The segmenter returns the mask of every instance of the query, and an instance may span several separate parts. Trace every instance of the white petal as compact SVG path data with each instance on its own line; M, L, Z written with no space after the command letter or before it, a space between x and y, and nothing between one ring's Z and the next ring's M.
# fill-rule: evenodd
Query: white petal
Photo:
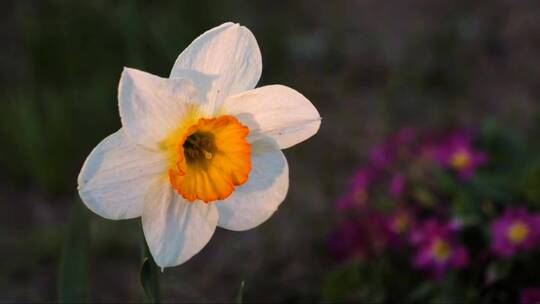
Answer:
M237 94L243 91L253 89L259 80L262 70L262 62L260 50L256 40L250 30L245 27L229 22L214 28L204 33L193 41L178 57L172 69L170 78L183 78L187 70L196 71L210 81L211 85L206 93L206 100L210 103L219 105L228 96Z
M230 197L223 201L215 202L219 211L219 221L218 226L231 230L240 231L253 228L264 222L274 213L285 198L288 190L289 181L288 170L288 165L284 155L279 149L276 144L267 139L252 143L252 168L247 182L235 190Z
M300 93L288 87L280 85L269 85L242 93L238 95L230 97L225 101L223 106L224 112L234 115L242 122L249 127L251 140L255 140L261 135L271 136L278 144L281 149L287 148L307 139L316 133L320 126L320 116L318 112L311 102Z
M166 162L161 154L141 148L130 141L122 129L109 136L96 146L85 161L78 178L78 188L81 199L89 209L101 216L110 219L127 219L141 216L143 208L144 197L149 186L166 171Z
M142 221L145 238L156 263L161 267L169 267L182 264L197 253L207 244L214 232L218 221L218 213L215 204L206 204L200 201L188 202L176 193L170 185L168 181L164 180L151 186L145 199Z
M134 69L124 68L120 82L118 95L121 120L128 136L137 143L153 149L172 131L179 125L189 109L189 103L197 103L196 90L191 80L181 79L167 79Z

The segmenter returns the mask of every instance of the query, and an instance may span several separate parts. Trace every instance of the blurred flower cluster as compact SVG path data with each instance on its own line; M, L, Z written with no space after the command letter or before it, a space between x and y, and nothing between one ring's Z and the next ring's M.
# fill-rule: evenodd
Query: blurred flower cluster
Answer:
M488 136L476 130L465 129L442 132L421 133L411 128L404 128L370 151L368 161L356 169L346 190L336 201L337 226L329 238L329 248L335 258L343 266L328 277L326 289L334 298L377 301L404 300L412 302L436 300L474 302L484 299L519 300L523 303L536 303L540 297L539 281L530 266L539 264L540 232L540 212L515 189L503 189L499 187L498 174L510 179L508 170L497 164L506 157ZM512 282L512 290L498 290L497 286L502 282ZM351 279L355 277L359 281L336 289L335 285ZM524 282L512 281L517 272ZM523 271L532 271L528 277ZM391 288L392 295L387 294Z

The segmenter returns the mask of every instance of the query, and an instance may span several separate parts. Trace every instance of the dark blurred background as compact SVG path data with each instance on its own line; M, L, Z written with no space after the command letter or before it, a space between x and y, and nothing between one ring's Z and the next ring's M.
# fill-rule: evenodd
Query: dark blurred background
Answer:
M178 54L199 34L226 21L235 21L247 26L257 38L263 57L263 74L259 85L278 83L298 89L314 103L323 118L321 129L312 139L285 152L290 164L291 188L285 203L270 220L254 230L240 233L220 229L202 252L182 266L169 269L161 276L163 300L172 301L227 301L233 299L241 281L246 280L244 299L252 301L319 301L323 276L333 265L325 243L333 221L335 199L345 188L345 183L357 163L366 157L369 147L400 127L409 126L427 129L474 125L489 118L526 134L537 124L540 93L540 2L535 0L453 1L385 1L377 0L337 1L306 0L281 2L273 1L127 1L9 0L0 2L0 202L3 211L0 215L0 301L53 301L57 299L59 264L70 215L77 203L76 177L84 159L99 141L120 127L116 96L119 77L124 65L167 77ZM90 281L91 299L97 301L138 301L141 297L138 271L140 266L140 220L115 222L102 219L90 212Z

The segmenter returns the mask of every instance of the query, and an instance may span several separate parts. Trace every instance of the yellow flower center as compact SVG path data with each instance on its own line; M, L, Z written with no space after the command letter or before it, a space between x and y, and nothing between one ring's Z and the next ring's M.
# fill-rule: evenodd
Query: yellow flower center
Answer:
M463 149L461 149L453 154L451 158L451 164L454 168L458 169L462 169L467 167L470 163L472 159L470 154L467 150Z
M353 194L353 201L359 206L363 206L367 201L369 197L367 191L363 188L362 188L355 190L355 192Z
M212 201L225 199L234 191L235 187L246 182L251 169L250 146L246 139L250 130L235 118L226 114L218 117L209 119L201 118L195 123L188 127L179 140L176 147L176 152L173 156L174 164L168 171L169 180L173 188L188 201L201 200L207 203Z
M396 217L393 224L394 228L394 229L397 233L401 233L405 231L409 228L410 223L409 216L408 218L407 214L400 214L400 215Z
M448 243L443 240L439 239L438 238L432 246L431 251L434 258L439 261L446 261L449 257L451 253L451 248Z
M507 235L508 239L514 243L519 243L523 241L527 236L529 232L529 228L528 227L525 223L518 221L517 221L510 226L507 232Z

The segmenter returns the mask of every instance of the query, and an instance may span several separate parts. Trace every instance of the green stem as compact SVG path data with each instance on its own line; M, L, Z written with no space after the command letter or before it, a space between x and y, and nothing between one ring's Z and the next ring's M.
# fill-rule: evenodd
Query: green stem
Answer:
M239 287L236 298L235 303L238 304L242 304L243 302L243 296L245 285L245 281L241 281L240 287Z
M142 261L140 273L141 284L143 288L144 292L144 303L160 303L159 276L159 271L158 267L154 261L144 237L144 235L141 230L141 245Z
M76 302L81 303L89 302L89 258L90 244L89 221L88 211L81 201L76 200L72 211L69 225L68 225L64 242L59 274L59 294L58 303L72 303Z

